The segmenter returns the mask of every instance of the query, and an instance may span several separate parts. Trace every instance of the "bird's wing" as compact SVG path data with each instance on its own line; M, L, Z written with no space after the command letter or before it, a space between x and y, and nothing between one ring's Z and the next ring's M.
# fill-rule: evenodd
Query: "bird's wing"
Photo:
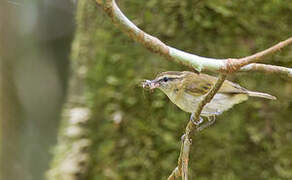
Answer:
M233 93L231 94L236 93L234 94L241 93L245 94L249 91L248 90L244 88L237 84L227 80L225 80L223 84L219 90L218 92L221 93ZM211 83L212 81L212 87L213 85L214 84L215 84L218 78L204 74L201 74L202 78L206 79L210 79Z
M227 80L226 80L222 86L219 90L219 92L224 93L230 93L234 94L232 93L239 94L237 93L242 94L247 94L248 92L248 90L235 83L231 82Z
M218 78L205 74L200 73L196 78L187 78L188 80L185 84L184 82L185 86L184 89L190 94L194 95L195 96L206 94L213 86L216 83L217 79ZM233 94L243 93L244 94L248 93L248 91L246 89L235 83L225 80L218 92L220 93Z
M206 94L212 88L213 84L213 83L208 81L208 79L206 79L200 75L195 74L197 75L190 78L186 78L186 82L182 83L183 84L184 84L183 90L184 88L186 92L194 96L200 96Z

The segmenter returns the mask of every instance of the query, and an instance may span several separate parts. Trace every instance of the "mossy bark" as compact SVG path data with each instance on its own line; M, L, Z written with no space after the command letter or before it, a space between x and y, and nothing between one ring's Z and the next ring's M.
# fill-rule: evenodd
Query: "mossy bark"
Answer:
M64 111L64 116L58 144L55 150L55 157L48 175L49 179L162 179L166 179L176 165L179 152L180 138L190 116L169 102L165 95L158 91L151 93L144 92L138 85L144 78L151 79L159 72L169 70L187 70L186 68L170 62L150 53L145 49L131 40L114 26L108 17L102 15L94 0L78 2L76 35L72 48L72 75L69 94ZM266 92L277 96L280 101L270 101L251 99L245 103L236 106L231 110L218 117L215 125L199 134L193 143L190 155L189 168L190 177L200 180L209 179L278 179L288 179L292 177L291 144L290 137L287 133L291 127L291 91L291 84L277 76L265 76L261 74L246 74L240 77L230 77L235 81L248 89ZM281 40L286 39L292 28L291 17L286 15L292 12L291 3L258 0L254 1L233 1L228 3L219 1L172 1L165 0L141 1L126 0L119 3L121 8L130 19L142 29L175 47L204 56L221 58L232 57L242 57L264 49ZM287 49L277 54L275 64L291 67L291 51Z
M54 158L51 164L51 167L47 174L47 178L53 180L75 180L86 179L89 167L90 167L90 149L92 142L89 136L89 134L92 129L90 126L91 114L86 102L85 93L86 84L85 79L90 59L95 56L92 52L93 52L91 44L95 42L91 37L98 25L96 22L97 10L95 2L90 0L91 1L78 1L78 5L76 18L77 24L77 28L74 41L72 45L72 50L71 57L72 61L71 66L71 78L70 78L68 95L66 103L63 108L61 128L59 134L58 142L54 150Z

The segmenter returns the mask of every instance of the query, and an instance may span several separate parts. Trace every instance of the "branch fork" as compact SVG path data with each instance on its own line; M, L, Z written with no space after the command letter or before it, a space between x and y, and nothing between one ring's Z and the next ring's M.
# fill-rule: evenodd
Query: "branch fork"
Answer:
M222 85L226 78L227 74L231 74L239 71L244 72L260 72L282 74L292 78L292 68L258 63L256 62L262 61L264 57L273 53L287 46L292 44L292 37L273 46L267 49L252 55L238 59L234 58L220 59L203 57L176 49L167 45L157 38L148 34L140 29L125 16L121 11L114 0L96 0L97 4L101 6L105 13L110 17L114 24L132 39L139 43L152 52L160 55L168 59L185 65L194 69L199 72L204 71L211 71L221 73L216 83L199 104L194 116L194 120L198 122L202 110L207 103L210 102ZM178 161L178 165L172 172L168 179L169 180L173 180L178 178L181 176L183 180L188 180L188 165L190 148L192 143L191 137L196 132L197 126L191 121L189 121L186 128Z
M281 49L287 46L292 44L292 37L273 46L263 51L257 53L253 55L238 59L234 58L221 59L202 57L194 54L188 53L167 45L157 38L148 34L140 29L125 16L121 11L114 0L96 0L97 4L101 6L104 11L110 18L114 24L132 39L137 42L141 44L146 48L152 52L160 55L166 58L166 59L180 63L192 68L199 72L204 71L210 71L222 73L233 73L237 71L248 72L253 72L258 71L268 73L274 73L287 75L288 77L292 78L292 68L290 68L279 66L263 64L255 63L262 60L266 55L272 54Z

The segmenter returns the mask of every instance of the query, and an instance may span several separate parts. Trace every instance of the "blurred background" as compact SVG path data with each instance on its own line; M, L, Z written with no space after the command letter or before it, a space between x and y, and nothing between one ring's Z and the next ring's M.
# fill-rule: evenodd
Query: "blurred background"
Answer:
M46 0L42 1L30 0L25 1L11 0L0 0L0 37L1 41L0 48L0 76L1 84L0 88L1 96L0 102L1 138L1 179L14 180L18 180L22 179L29 180L35 180L44 179L44 172L48 169L48 165L52 155L51 150L56 141L58 128L60 120L60 114L65 95L68 78L70 48L74 30L74 3L70 1Z
M176 165L180 147L180 138L189 119L189 114L183 112L170 102L164 94L159 91L149 92L138 86L141 80L154 78L158 72L172 70L191 70L151 53L140 45L134 42L115 27L93 0L85 1L62 1L52 0L34 1L0 0L0 64L1 180L37 180L45 178L45 174L50 168L48 179L67 179L59 174L73 172L61 165L69 157L68 152L72 151L74 142L81 139L90 140L90 146L84 161L88 161L83 175L73 174L71 179L166 179ZM238 105L218 118L214 125L194 137L190 158L190 179L209 179L236 180L240 179L263 180L287 180L292 178L292 81L285 76L256 73L240 73L228 78L251 90L266 92L278 97L277 101L251 98L246 102ZM221 58L246 56L269 47L280 41L291 37L292 21L292 1L269 0L239 1L223 0L185 0L181 1L151 0L144 1L124 0L118 2L122 10L137 26L160 39L167 44L186 51L203 56ZM90 112L89 122L81 128L85 135L69 138L67 130L71 122L62 116L63 104L73 101L72 88L81 89L82 102L75 103L72 107L80 104ZM267 58L265 62L271 64L292 67L292 48L288 47ZM69 87L70 96L67 95L69 80L81 75L83 84ZM73 63L71 74L69 67Z

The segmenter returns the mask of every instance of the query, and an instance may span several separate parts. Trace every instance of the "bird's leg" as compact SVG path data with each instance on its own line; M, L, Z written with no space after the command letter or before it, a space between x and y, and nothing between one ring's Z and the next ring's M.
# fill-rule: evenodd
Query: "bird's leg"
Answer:
M200 121L195 121L194 118L194 113L192 113L190 117L190 119L193 123L194 124L197 126L198 126L202 123L203 123L204 120L203 119L200 115L199 120Z
M195 124L198 128L200 124L203 123L204 120L203 119L200 115L199 120L200 121L195 121L194 118L194 113L192 113L190 117L190 122L191 120L193 124ZM182 143L183 143L185 139L185 135L184 133L181 137L181 139Z
M216 116L214 115L210 116L207 117L208 121L208 122L197 128L197 131L201 131L206 128L210 126L215 123L216 119Z

